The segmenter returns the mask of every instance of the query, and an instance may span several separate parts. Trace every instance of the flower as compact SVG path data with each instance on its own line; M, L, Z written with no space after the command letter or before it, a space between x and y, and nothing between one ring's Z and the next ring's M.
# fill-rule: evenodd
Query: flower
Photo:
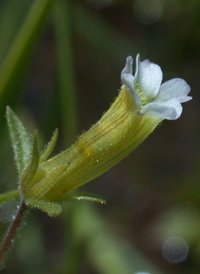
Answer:
M133 60L131 56L127 57L126 64L121 74L121 81L129 90L131 92L134 99L135 105L136 110L143 114L149 115L156 116L162 119L174 120L179 118L182 112L182 108L181 103L186 102L193 98L188 95L190 91L190 87L185 80L179 78L175 78L165 82L161 84L163 78L163 74L161 69L159 65L153 63L148 60L140 61L140 55L138 54L136 58L136 67L135 76L132 75L132 68Z
M168 81L161 85L162 79L162 72L159 66L147 60L140 62L138 54L136 60L136 71L134 77L132 74L132 57L128 56L125 67L122 71L121 78L123 84L117 97L102 118L87 131L83 133L71 147L48 160L41 161L41 159L36 161L32 158L31 168L27 169L26 175L20 185L21 194L29 205L37 207L46 212L51 216L57 216L61 211L60 202L67 200L73 195L74 190L99 176L118 163L129 154L141 143L148 137L163 119L167 119L172 120L176 119L181 115L182 109L181 103L188 101L192 98L187 96L190 91L189 85L182 79L176 78ZM33 153L38 150L33 147ZM37 169L35 168L37 163L39 163ZM31 174L29 170L35 170Z

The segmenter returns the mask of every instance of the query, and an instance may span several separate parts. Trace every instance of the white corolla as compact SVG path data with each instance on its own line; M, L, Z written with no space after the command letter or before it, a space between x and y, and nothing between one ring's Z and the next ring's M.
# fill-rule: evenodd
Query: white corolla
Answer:
M132 71L133 60L131 56L127 57L125 66L121 73L121 78L122 84L126 86L129 90L134 98L135 106L135 110L141 112L139 113L144 114L156 116L162 119L174 120L180 117L182 112L182 108L181 103L186 102L193 98L188 95L190 91L190 87L185 80L179 78L175 78L165 82L162 85L163 74L161 69L159 65L153 63L148 60L140 61L140 55L138 54L136 58L136 69L134 77Z

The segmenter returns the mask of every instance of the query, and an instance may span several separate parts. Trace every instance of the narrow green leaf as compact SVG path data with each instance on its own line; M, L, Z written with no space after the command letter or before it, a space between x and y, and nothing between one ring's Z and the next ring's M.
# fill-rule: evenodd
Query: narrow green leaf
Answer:
M33 141L32 150L31 161L27 168L26 169L24 173L20 184L21 186L22 194L26 194L26 190L28 190L29 184L29 183L32 179L37 171L39 163L39 157L38 140L38 132L36 129L34 132Z
M15 191L11 191L0 194L0 205L4 203L4 202L8 202L10 200L19 198L19 190L13 190Z
M13 89L21 76L24 69L24 65L32 50L35 43L41 32L41 30L52 6L55 0L35 0L32 5L20 29L5 58L0 69L0 99L1 97L0 103L2 103L9 98L9 94Z
M40 163L44 162L50 155L54 149L55 146L57 141L58 135L58 129L56 129L50 141L47 145L45 149L40 158Z
M6 115L9 131L14 152L15 159L17 166L18 172L20 177L27 166L29 162L32 147L31 146L31 142L27 132L24 126L17 116L16 115L11 109L10 107L7 107Z
M1 1L0 4L0 42L1 40L0 49L0 63L2 63L2 61L9 49L11 44L15 38L16 34L24 20L25 16L30 8L31 3L32 5L32 0L30 1L24 0L12 1L9 0L5 1ZM20 9L18 8L20 5Z
M106 218L100 215L96 209L87 203L80 207L78 204L73 206L72 211L73 216L72 221L73 232L75 237L75 241L84 244L85 249L85 253L87 257L91 263L97 273L106 274L132 274L140 273L163 274L165 273L157 267L150 261L135 247L133 243L126 241L119 236L116 232L115 226L112 226ZM82 220L84 215L84 221ZM66 271L62 273L67 273Z
M29 199L25 201L28 202L26 203L35 208L37 208L48 214L51 217L56 217L61 214L62 210L62 208L58 203L45 201L41 200Z
M73 193L68 194L66 198L66 201L71 200L79 200L79 201L81 200L95 202L103 204L107 204L106 203L105 199L98 195L91 193L75 192L71 192Z

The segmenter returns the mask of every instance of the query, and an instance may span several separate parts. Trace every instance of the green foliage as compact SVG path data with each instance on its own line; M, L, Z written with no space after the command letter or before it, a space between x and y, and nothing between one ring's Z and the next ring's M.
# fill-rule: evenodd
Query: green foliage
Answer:
M43 153L40 159L40 155L38 145L38 133L35 129L34 133L32 145L29 138L29 137L25 128L22 123L10 107L7 107L7 111L6 115L12 143L14 151L16 163L18 168L20 179L19 183L21 192L25 197L29 187L30 183L37 171L39 164L40 163L46 160L53 150L55 146L57 139L58 134L58 130L55 131L51 139ZM38 208L47 213L49 216L54 217L58 216L62 210L61 206L56 203L36 200L31 198L26 199L26 203L33 207ZM1 203L5 202L13 198L18 197L18 191L14 191L1 195L0 200Z
M105 219L100 215L96 209L85 203L81 208L77 203L72 209L73 213L73 217L72 221L74 229L75 229L74 233L76 241L85 243L86 253L93 266L97 269L98 273L105 274L125 274L141 272L145 272L157 274L165 274L155 267L133 247L130 246L130 244L124 241L118 236L115 233L115 228L109 226ZM84 223L83 221L81 216L84 216Z
M19 191L17 190L13 190L15 191L11 191L0 194L0 205L10 200L14 199L19 198Z
M38 0L34 1L26 18L23 23L21 28L18 33L7 54L1 66L0 73L0 99L1 104L7 102L9 96L13 90L13 89L18 82L24 71L24 66L27 61L28 56L29 56L33 49L33 46L38 38L44 23L51 8L55 0Z
M78 192L72 192L67 195L65 199L66 201L70 200L87 201L95 202L103 204L106 204L106 202L104 198L99 196L99 195L94 194L90 193Z
M23 194L26 194L28 188L30 183L37 171L39 164L39 157L38 140L38 132L36 129L34 132L32 148L31 159L30 163L27 167L24 173L20 182L20 187Z
M51 217L56 217L61 214L62 210L62 208L58 203L45 201L28 198L26 201L29 205L35 208L37 208L45 212Z
M40 163L41 163L47 160L50 155L53 151L55 147L57 141L58 135L58 130L57 128L54 132L52 137L48 144L46 146L43 152L40 157Z
M30 159L31 153L31 142L27 132L23 124L11 109L10 107L7 107L6 117L12 144L14 152L14 159L15 159L19 175L20 178L27 167Z
M49 216L54 217L58 216L62 211L61 206L57 203L53 201L48 201L41 199L36 199L30 196L29 189L32 185L32 181L37 172L39 167L49 156L52 152L56 144L57 139L58 135L58 130L56 129L50 141L47 145L44 151L40 156L38 145L38 132L36 129L34 132L32 144L24 126L20 120L16 115L11 109L10 107L7 107L7 111L6 115L13 148L16 162L18 168L20 180L19 179L20 193L25 199L27 204L32 207L38 208L47 213ZM99 196L94 194L84 193L78 192L69 193L63 200L63 201L67 202L71 200L82 200L101 203L105 205L105 200ZM15 198L19 196L18 190L3 194L0 197L0 202L3 203L10 199ZM48 185L48 180L45 184Z

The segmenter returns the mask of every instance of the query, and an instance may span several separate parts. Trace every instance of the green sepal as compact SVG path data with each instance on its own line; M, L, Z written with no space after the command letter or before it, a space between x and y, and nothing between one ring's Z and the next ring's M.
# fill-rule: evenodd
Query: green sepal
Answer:
M106 204L106 200L102 197L98 195L92 193L78 192L73 192L71 193L66 196L64 201L76 200L83 201L88 201L95 202L103 204Z
M56 217L61 214L62 210L62 208L58 203L46 201L33 199L32 200L31 198L26 200L26 203L32 207L37 208L46 213L51 217Z
M20 178L22 174L28 165L31 153L32 148L31 146L31 142L27 132L24 126L17 116L16 115L11 109L8 105L7 107L6 114L7 122L11 139L12 144L14 152L15 159L19 175Z
M24 195L26 194L26 190L28 190L29 184L31 180L32 180L34 176L37 171L39 164L40 154L39 156L38 141L38 132L36 129L34 132L32 150L31 157L31 161L27 168L26 169L22 177L22 179L20 183L22 194Z
M50 155L54 149L57 141L58 135L58 130L57 128L54 132L52 137L50 141L47 145L40 158L40 163L41 163L47 160L47 159Z
M13 190L15 191L11 191L0 194L0 205L13 199L18 199L19 197L19 190Z

